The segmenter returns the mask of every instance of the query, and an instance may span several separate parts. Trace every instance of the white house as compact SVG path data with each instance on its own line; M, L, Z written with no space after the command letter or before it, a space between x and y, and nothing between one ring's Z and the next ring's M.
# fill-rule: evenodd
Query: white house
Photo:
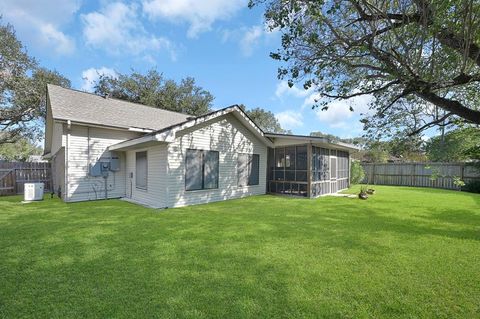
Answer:
M349 186L349 152L356 150L354 146L343 143L333 143L324 138L316 137L265 133L237 106L228 107L202 116L196 117L52 85L47 85L47 113L45 135L45 158L51 159L54 190L67 202L82 201L110 198L124 198L141 204L159 208L184 206L268 193L275 193L311 197L336 192Z

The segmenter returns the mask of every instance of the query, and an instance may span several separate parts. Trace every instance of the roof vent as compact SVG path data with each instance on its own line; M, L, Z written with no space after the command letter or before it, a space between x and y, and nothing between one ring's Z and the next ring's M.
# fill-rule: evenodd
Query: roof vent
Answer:
M109 98L109 93L108 92L104 94L104 98L107 99Z

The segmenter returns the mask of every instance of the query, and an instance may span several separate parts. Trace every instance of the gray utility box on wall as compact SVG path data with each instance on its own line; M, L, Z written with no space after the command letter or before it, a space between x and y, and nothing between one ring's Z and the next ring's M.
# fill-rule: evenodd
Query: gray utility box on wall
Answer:
M114 152L110 152L110 155L101 157L94 163L90 165L89 171L89 175L93 177L108 176L108 171L116 172L120 170L120 160L118 155Z

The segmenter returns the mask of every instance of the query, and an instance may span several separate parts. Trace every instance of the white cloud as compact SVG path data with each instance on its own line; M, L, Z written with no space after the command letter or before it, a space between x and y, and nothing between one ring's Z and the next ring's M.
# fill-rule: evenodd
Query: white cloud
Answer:
M88 92L92 92L93 91L95 82L98 80L101 75L106 75L116 77L117 75L116 71L110 68L104 67L102 67L97 69L95 68L90 68L83 71L82 74L83 83L81 87L81 89Z
M279 121L282 127L288 129L292 129L296 127L301 127L303 124L303 117L301 113L293 111L287 110L288 111L284 111L277 114L276 115L277 120Z
M262 26L254 26L250 28L244 33L244 34L240 42L240 46L244 55L247 56L251 56L253 52L254 48L259 42L261 38L264 34L265 32Z
M345 100L335 100L327 104L329 110L323 111L319 107L316 111L317 118L322 122L329 124L330 127L335 128L346 128L350 125L349 120L356 114L365 113L369 111L369 104L373 101L373 96L369 95L363 95ZM304 105L311 106L315 104L314 100L319 98L318 93L315 93L306 98ZM350 111L350 107L354 108L354 112Z
M259 24L247 27L245 26L234 29L224 29L220 30L221 34L221 39L223 43L228 42L226 41L234 42L238 45L243 55L247 57L251 56L257 47L262 44L266 44L273 39L276 39L276 35L278 34L278 30L271 30L264 24Z
M311 95L314 89L315 88L311 87L307 90L298 87L298 86L294 85L291 87L289 87L287 81L280 81L277 85L276 92L275 90L275 95L276 97L281 99L285 96L291 96L301 98Z
M242 8L246 8L247 4L247 0L205 0L201 1L197 0L144 0L142 3L144 12L151 18L165 19L174 22L185 22L189 24L189 27L187 35L192 38L196 37L199 33L211 30L212 24L218 20L226 20Z
M131 54L136 55L163 50L169 52L172 60L176 60L176 54L173 44L166 37L157 37L147 32L139 20L138 9L135 4L127 5L120 2L114 2L108 4L99 11L89 13L82 16L84 26L83 32L87 45L100 49L103 49L110 53L117 54Z
M68 54L73 53L75 48L75 44L73 40L69 37L55 28L52 24L45 24L40 26L41 33L44 39L48 42L54 44L55 51L60 54Z
M45 0L30 1L26 0L2 0L0 3L0 10L5 20L13 24L16 30L23 38L37 46L54 50L57 54L72 54L75 50L75 40L61 31L61 27L70 22L74 15L80 7L80 2L76 0L53 1Z

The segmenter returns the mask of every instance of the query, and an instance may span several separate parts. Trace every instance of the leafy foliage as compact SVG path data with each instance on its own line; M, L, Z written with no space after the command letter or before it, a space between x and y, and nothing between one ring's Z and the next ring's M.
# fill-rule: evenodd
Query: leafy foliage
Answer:
M0 159L7 161L21 161L21 162L25 161L32 155L40 155L42 151L40 147L34 145L31 141L26 138L19 138L16 142L12 143L8 143L0 144Z
M46 96L46 84L49 83L60 85L66 87L70 87L70 81L56 71L52 71L39 67L35 59L28 55L25 48L22 44L16 37L15 31L11 25L2 25L0 19L0 132L0 144L7 143L13 143L23 136L32 139L36 138L42 130L42 121L45 114Z
M273 133L282 133L284 134L291 132L282 128L279 122L275 116L271 111L266 110L259 107L255 108L249 110L245 105L241 104L238 106L245 111L252 121L260 127L263 131Z
M163 75L153 68L144 74L134 71L130 74L104 75L100 75L99 79L95 84L94 89L96 94L104 95L108 94L112 97L159 108L192 115L197 116L208 113L211 109L214 98L212 94L195 83L195 79L190 77L183 79L178 83L170 79L165 79Z
M426 148L427 156L431 161L448 162L462 161L472 159L480 159L480 152L475 151L480 148L480 132L479 128L470 127L466 128L460 128L446 133L446 134L433 137L427 143Z
M466 182L464 186L460 189L463 191L474 193L479 193L480 195L480 181L476 180L477 181L470 181Z
M362 182L365 176L365 173L363 168L361 165L360 161L352 161L351 164L351 169L350 176L351 182L353 185L358 184Z
M316 105L326 109L331 99L346 99L362 95L370 95L374 98L370 106L372 115L363 115L364 128L369 136L386 138L390 136L407 134L413 135L435 125L446 126L464 122L480 123L479 96L480 78L480 2L467 0L420 0L364 2L356 0L346 1L328 0L324 1L280 0L251 0L249 5L266 4L265 17L270 28L282 30L282 47L279 51L271 53L271 57L284 63L278 72L279 78L287 78L290 86L297 82L302 82L305 89L314 87L322 97Z

